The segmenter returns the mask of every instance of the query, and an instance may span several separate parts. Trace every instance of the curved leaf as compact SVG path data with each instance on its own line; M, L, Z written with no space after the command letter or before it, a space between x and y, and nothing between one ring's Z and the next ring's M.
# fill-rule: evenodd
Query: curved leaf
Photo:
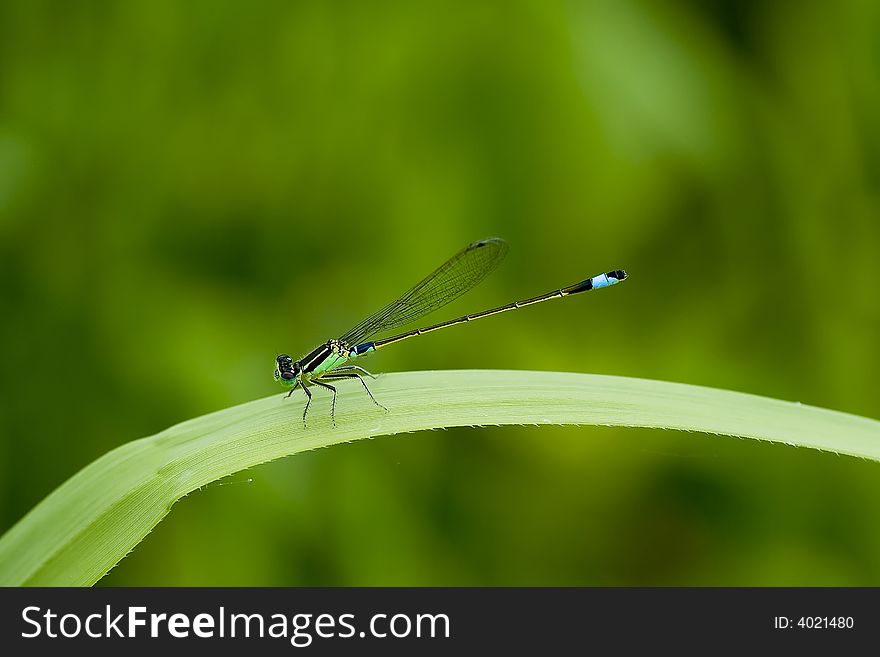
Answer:
M392 412L385 413L373 405L356 380L339 385L338 426L331 426L328 399L315 397L308 428L302 427L302 400L284 400L282 393L199 417L114 449L67 480L0 538L0 585L91 585L101 578L143 539L181 497L217 479L270 460L308 450L367 437L453 426L525 424L585 424L667 428L761 439L880 460L880 422L848 414L746 394L689 385L629 378L549 372L467 370L387 374L371 384L374 393Z

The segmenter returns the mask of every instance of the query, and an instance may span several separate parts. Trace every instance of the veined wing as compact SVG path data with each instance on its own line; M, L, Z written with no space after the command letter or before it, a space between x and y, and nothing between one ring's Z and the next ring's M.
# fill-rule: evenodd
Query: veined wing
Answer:
M427 277L401 296L364 320L339 339L351 345L357 345L376 333L401 327L451 302L479 283L500 264L508 249L507 243L499 238L488 238L471 244L448 260Z

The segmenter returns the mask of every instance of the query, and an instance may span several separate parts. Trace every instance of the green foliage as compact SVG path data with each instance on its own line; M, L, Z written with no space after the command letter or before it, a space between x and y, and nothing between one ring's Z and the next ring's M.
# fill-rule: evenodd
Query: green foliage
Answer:
M358 384L342 386L339 402L344 411L336 428L326 418L314 419L311 427L302 427L299 404L283 402L278 395L233 407L179 424L160 433L113 450L68 480L0 539L0 585L68 586L93 584L135 547L183 496L222 477L279 457L366 437L459 426L519 424L589 424L678 429L746 437L827 450L880 460L880 422L822 409L745 394L673 383L582 374L474 370L402 373L383 377L374 388L394 412L385 415L368 402Z

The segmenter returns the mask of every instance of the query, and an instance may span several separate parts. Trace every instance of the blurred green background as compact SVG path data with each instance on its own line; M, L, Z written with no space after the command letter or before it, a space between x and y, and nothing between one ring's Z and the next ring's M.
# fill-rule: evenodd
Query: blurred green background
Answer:
M270 376L277 351L298 355L345 330L473 239L499 234L512 245L504 266L479 289L433 317L437 320L546 291L607 269L625 266L632 278L614 291L540 307L403 344L370 359L374 371L440 368L522 368L604 373L719 386L880 418L880 6L877 2L531 2L1 3L0 22L0 531L7 528L71 474L114 447L194 416L269 394L283 395ZM265 465L189 496L101 583L110 585L880 585L880 466L866 461L751 441L673 432L600 428L492 428L407 435L338 446Z

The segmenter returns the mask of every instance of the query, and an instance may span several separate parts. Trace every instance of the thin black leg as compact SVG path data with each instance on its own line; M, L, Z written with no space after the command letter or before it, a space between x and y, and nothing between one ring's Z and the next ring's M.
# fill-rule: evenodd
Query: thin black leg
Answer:
M334 427L336 427L335 414L335 410L337 395L337 391L335 387L325 383L313 378L312 382L315 384L328 389L332 391L333 395L331 405L331 416L332 422Z
M301 387L306 394L308 398L303 414L303 422L304 428L307 428L306 418L310 405L312 401L312 394L305 385Z
M372 373L359 366L348 364L335 369L331 373L336 373L359 372L360 374L368 376L375 380L379 376Z
M286 394L285 398L289 398L292 394L294 390L295 391L300 384L298 380L291 388L287 395Z
M355 378L359 380L362 384L367 393L375 404L387 412L389 410L377 401L363 379L359 374L352 372L348 372L337 370L334 371L321 378L332 380L337 379L350 379Z

